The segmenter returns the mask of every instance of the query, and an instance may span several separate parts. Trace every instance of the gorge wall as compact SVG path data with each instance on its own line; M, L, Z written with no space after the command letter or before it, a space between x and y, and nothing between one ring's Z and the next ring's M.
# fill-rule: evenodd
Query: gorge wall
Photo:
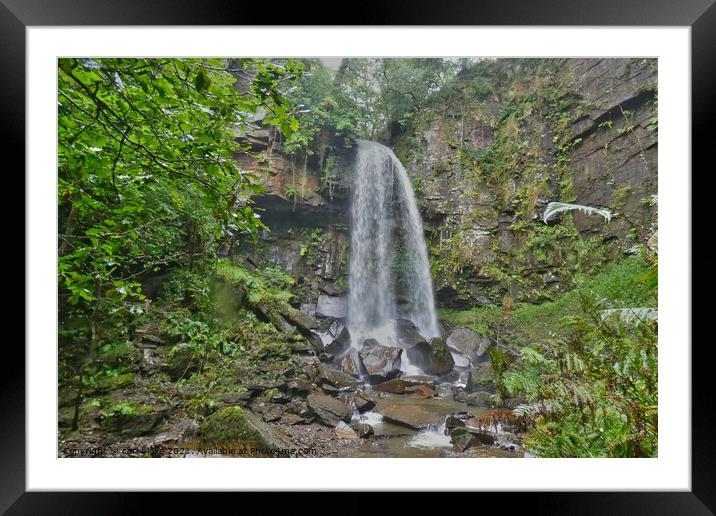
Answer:
M446 308L500 303L507 296L519 301L542 302L569 288L576 273L593 271L643 242L657 214L653 199L657 191L657 60L653 59L576 59L484 61L464 72L413 114L402 129L382 138L403 162L413 185L423 217L438 305ZM287 156L275 134L261 127L259 118L257 128L239 136L252 150L236 157L243 169L254 173L266 190L255 201L269 230L256 242L243 242L231 248L230 255L256 266L278 265L296 278L297 299L306 313L344 314L349 244L350 188L354 149L337 138L311 153ZM614 215L612 222L575 212L544 224L540 215L550 200L610 208ZM616 240L619 246L605 246Z

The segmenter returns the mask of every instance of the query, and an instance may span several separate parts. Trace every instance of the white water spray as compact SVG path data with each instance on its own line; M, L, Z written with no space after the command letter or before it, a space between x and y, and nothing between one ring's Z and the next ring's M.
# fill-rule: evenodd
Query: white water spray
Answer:
M389 148L375 142L359 141L353 185L351 245L349 271L349 302L348 325L354 346L358 346L365 338L374 338L385 345L396 345L396 306L395 283L392 270L396 249L394 242L396 238L400 241L401 280L408 303L401 315L414 323L422 335L428 338L440 336L435 307L427 253L421 221L412 187L404 167Z

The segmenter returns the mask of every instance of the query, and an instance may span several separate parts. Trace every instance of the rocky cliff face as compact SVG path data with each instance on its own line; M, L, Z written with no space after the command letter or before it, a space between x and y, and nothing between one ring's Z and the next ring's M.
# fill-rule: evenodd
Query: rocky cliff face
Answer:
M457 306L500 303L505 296L540 303L568 287L574 274L592 269L643 242L657 214L650 198L657 193L657 64L655 59L565 59L561 60L498 60L464 72L436 99L415 114L407 129L391 143L411 178L422 211L439 306ZM242 136L253 151L236 157L244 169L255 172L266 190L256 201L270 230L256 243L244 243L232 253L248 257L253 264L277 264L299 279L299 296L309 312L314 309L319 294L338 295L346 289L349 243L349 196L353 152L338 145L336 153L307 158L286 157L272 134L262 129ZM545 225L540 216L549 201L561 201L609 208L615 215L609 224L599 217L573 212Z
M395 142L396 150L413 177L431 239L431 255L439 301L444 305L469 305L499 302L506 293L518 299L542 301L566 287L572 274L613 258L603 244L616 239L623 253L644 239L656 213L649 200L657 192L656 59L566 59L553 61L504 60L459 78L457 87L437 103L417 115L410 130ZM608 225L600 218L575 212L557 225L544 225L540 216L549 201L561 201L609 208L616 215Z
M319 296L331 298L340 297L347 285L347 269L349 245L350 186L353 149L337 146L338 151L325 153L320 160L303 156L287 156L283 151L281 142L274 132L261 128L240 136L242 142L251 146L251 151L237 155L237 161L245 171L254 173L265 191L254 199L256 210L269 230L263 232L256 242L244 241L230 251L232 256L244 258L256 267L277 266L293 275L297 282L297 298L307 313L314 314Z

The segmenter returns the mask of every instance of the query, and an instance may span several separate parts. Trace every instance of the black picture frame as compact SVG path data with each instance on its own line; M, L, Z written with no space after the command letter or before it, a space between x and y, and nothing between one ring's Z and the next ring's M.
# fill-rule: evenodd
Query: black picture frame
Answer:
M465 3L453 0L442 1L438 5L424 1L366 2L342 9L334 4L307 7L305 3L283 4L273 10L264 4L216 0L0 0L0 79L3 155L20 157L17 170L24 169L25 113L25 30L30 25L243 25L261 22L272 25L294 24L300 21L312 25L330 24L391 25L582 25L690 26L692 39L692 162L707 163L706 155L714 144L706 139L716 120L715 95L716 64L716 0L570 0L507 0ZM496 501L500 507L517 508L524 505L525 512L543 514L713 514L716 509L716 489L714 431L716 420L713 409L714 383L709 378L712 366L707 356L710 338L692 345L692 490L688 492L480 493L480 506L484 509ZM19 345L6 341L3 351L5 363L13 363L0 374L2 406L0 429L0 510L12 514L94 514L143 512L148 495L120 493L51 493L25 492L25 353ZM190 494L163 493L163 512L169 512L174 507L186 509L198 500ZM342 499L341 506L355 508L360 495L354 494ZM344 15L329 21L316 19L319 12ZM301 505L302 496L292 495L287 503ZM707 195L692 189L694 207L699 195ZM667 343L686 348L691 342ZM713 253L704 255L713 264ZM272 498L273 509L279 499Z

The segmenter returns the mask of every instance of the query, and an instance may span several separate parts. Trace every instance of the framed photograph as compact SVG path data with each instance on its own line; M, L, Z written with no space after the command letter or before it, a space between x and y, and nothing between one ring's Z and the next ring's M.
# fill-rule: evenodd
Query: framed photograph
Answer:
M680 5L628 2L475 6L357 14L353 26L245 26L252 14L268 23L295 23L291 7L273 17L252 7L126 3L123 9L85 2L4 2L0 9L7 149L26 148L26 348L7 375L5 424L1 431L1 508L11 514L52 513L67 503L86 513L133 510L132 500L120 491L530 491L518 501L550 513L711 514L714 507L711 385L706 385L704 351L691 343L691 183L693 158L705 152L705 129L713 120L713 59L716 9L709 0Z

